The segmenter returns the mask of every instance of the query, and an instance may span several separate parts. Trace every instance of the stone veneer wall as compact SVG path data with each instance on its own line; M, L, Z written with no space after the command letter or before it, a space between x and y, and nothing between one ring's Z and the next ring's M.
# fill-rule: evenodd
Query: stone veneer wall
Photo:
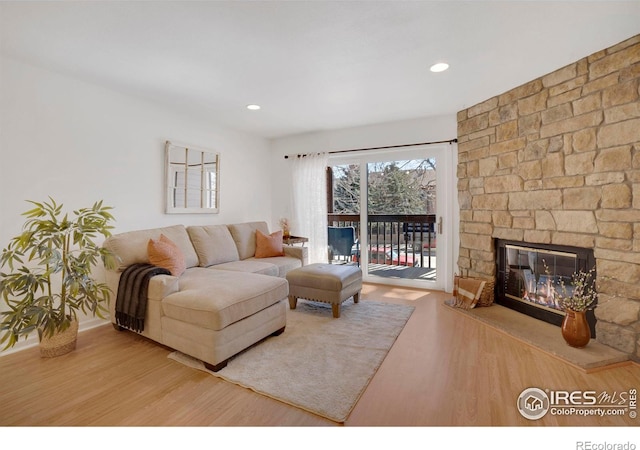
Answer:
M458 262L461 273L474 276L495 277L494 238L593 248L597 264L599 304L596 309L598 341L627 353L635 360L640 359L640 34L608 49L600 51L555 71L458 113L458 139L459 163L457 169L460 212L460 254Z

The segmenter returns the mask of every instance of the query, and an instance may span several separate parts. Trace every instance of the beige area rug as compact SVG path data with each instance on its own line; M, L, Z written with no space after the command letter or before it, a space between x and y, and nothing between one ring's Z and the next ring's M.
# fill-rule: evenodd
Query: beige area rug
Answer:
M498 304L494 304L489 307L478 307L468 310L452 307L444 303L447 307L480 321L521 341L538 348L587 372L602 368L610 365L628 361L628 355L598 342L593 338L586 347L580 349L571 347L565 343L559 327L523 314Z
M279 336L273 336L253 346L231 359L226 367L215 373L207 370L202 362L179 352L173 352L168 357L177 361L257 392L340 423L345 421L368 384L381 364L414 310L412 306L363 300L356 304L350 298L342 305L340 318L334 320L330 305L299 300L296 310L287 310L287 324L285 332Z

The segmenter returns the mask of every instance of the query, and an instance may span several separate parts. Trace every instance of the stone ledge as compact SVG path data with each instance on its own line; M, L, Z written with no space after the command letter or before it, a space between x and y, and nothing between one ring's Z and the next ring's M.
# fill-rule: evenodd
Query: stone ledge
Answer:
M500 305L495 304L490 307L475 308L470 310L465 310L457 308L451 308L471 318L482 322L523 342L550 354L587 372L605 368L610 365L617 364L629 361L629 356L624 353L596 341L592 339L585 348L579 349L568 346L563 340L559 327L528 316Z

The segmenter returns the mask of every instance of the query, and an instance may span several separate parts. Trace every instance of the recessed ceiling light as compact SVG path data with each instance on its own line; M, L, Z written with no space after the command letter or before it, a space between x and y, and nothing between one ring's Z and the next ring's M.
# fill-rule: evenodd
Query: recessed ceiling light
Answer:
M450 66L446 63L436 63L430 67L430 71L435 72L442 72L448 69L449 67Z
M247 109L252 110L259 110L262 108L259 105L255 104L250 104L246 106Z

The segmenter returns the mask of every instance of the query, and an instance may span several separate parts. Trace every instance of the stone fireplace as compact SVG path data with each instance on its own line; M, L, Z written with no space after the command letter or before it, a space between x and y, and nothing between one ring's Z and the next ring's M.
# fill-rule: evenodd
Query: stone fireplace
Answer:
M592 250L597 271L598 305L595 311L597 341L628 354L635 361L640 361L640 34L616 45L588 56L546 75L468 108L458 113L458 195L460 210L460 250L458 264L460 273L497 279L497 239L515 243L566 246Z

